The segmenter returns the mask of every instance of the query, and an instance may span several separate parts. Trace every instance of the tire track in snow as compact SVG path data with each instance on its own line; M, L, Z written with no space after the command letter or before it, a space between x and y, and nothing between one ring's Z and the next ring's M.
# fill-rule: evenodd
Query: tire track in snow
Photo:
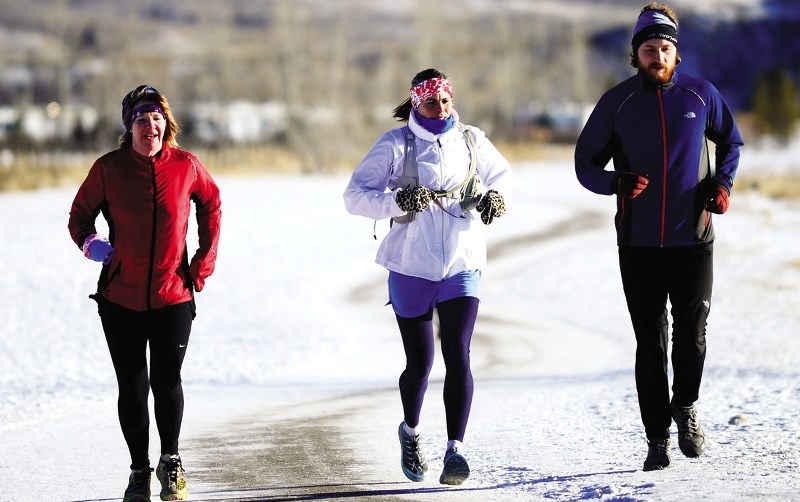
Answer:
M352 450L349 445L369 443L368 435L375 435L375 445L384 440L386 432L363 426L369 415L363 404L368 401L374 409L399 408L397 390L393 387L306 401L300 399L294 404L266 410L262 413L238 418L203 436L192 438L189 452L196 468L188 475L201 488L193 493L193 500L265 501L319 500L337 498L357 498L364 501L393 499L398 500L488 500L493 487L435 487L407 482L400 472L394 448L368 465L359 460L365 456ZM474 359L473 369L484 374L501 374L516 366L529 365L536 348L532 342L514 334L522 330L543 329L526 323L480 314L473 342L478 358ZM495 262L507 259L531 246L594 230L605 216L598 212L581 211L545 229L493 242L487 249L489 260ZM385 290L385 279L355 285L346 295L346 301L359 304L370 302ZM513 353L521 355L519 360L509 362L507 342L513 338L520 346ZM393 472L392 480L376 478L386 472ZM498 340L498 333L511 332L511 336ZM432 382L430 387L439 386L440 382Z

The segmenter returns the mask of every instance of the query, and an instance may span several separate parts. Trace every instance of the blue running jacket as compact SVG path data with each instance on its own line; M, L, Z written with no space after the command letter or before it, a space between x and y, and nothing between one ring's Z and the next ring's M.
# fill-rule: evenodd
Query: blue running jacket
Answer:
M605 195L613 195L618 173L626 171L648 176L648 187L637 198L629 199L618 196L615 220L618 246L668 247L689 246L714 240L711 215L705 208L706 198L718 184L731 191L739 160L739 148L743 143L732 113L715 87L708 81L681 74L676 71L671 82L658 86L648 83L638 74L624 81L605 93L597 103L578 139L575 152L576 175L583 186L593 192ZM707 139L714 143L715 168L712 173ZM613 158L614 171L604 169Z

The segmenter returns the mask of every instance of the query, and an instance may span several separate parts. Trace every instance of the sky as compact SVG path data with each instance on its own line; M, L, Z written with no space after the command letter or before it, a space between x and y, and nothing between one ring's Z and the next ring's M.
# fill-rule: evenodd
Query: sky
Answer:
M800 371L800 250L797 246L800 201L769 199L744 187L734 189L728 214L716 218L715 288L708 330L708 355L698 411L709 442L705 456L695 460L681 456L673 427L672 467L662 472L641 472L647 447L639 418L633 375L634 344L617 269L612 198L592 194L579 186L569 159L515 165L514 202L507 215L485 228L489 244L489 264L483 278L481 308L472 347L476 392L465 444L473 476L458 488L437 484L446 441L441 389L444 370L439 355L422 414L423 441L432 470L424 482L412 483L400 473L396 430L402 415L396 384L403 365L402 346L386 296L386 272L372 261L388 224L346 214L341 196L349 175L217 177L224 206L217 269L197 298L198 312L183 370L186 409L180 446L192 500L612 500L616 501L741 500L800 500ZM76 186L0 195L0 233L7 237L0 249L0 369L0 501L100 501L120 499L127 482L129 460L116 417L114 375L94 303L88 297L95 285L100 265L86 260L70 239L65 225ZM791 169L797 150L745 149L740 169L769 176L769 169ZM159 454L154 423L151 427L151 459Z

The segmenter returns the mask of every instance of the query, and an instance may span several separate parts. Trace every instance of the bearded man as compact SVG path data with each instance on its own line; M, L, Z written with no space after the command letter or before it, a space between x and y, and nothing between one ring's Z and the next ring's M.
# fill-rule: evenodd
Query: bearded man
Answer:
M665 469L670 463L670 428L673 418L677 426L679 448L686 457L699 457L705 449L705 435L697 419L696 408L706 354L706 326L711 304L713 265L713 240L712 213L723 214L727 209L743 143L732 113L715 87L705 80L680 73L675 69L679 64L677 15L668 6L652 2L643 8L633 29L631 63L638 73L609 90L599 100L578 139L575 154L576 177L584 187L597 194L616 195L617 211L615 218L621 278L636 341L635 375L640 412L649 448L643 468L647 471ZM671 357L673 373L671 397L668 377L669 314L673 320ZM712 171L706 139L715 143L714 167ZM612 158L614 170L604 169Z

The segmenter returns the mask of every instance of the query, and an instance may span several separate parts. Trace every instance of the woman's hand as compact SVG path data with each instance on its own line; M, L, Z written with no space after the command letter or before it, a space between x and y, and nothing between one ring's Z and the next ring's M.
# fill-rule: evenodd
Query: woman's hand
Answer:
M424 186L417 186L399 190L396 195L396 200L398 205L402 210L419 212L424 211L435 197L435 192Z
M494 218L502 216L506 211L505 203L503 197L496 190L488 190L475 209L481 213L481 219L485 225L491 224Z
M82 248L83 252L86 257L94 261L101 262L105 265L108 265L111 261L115 252L115 248L112 246L107 238L98 236L97 234L92 234L85 239Z

